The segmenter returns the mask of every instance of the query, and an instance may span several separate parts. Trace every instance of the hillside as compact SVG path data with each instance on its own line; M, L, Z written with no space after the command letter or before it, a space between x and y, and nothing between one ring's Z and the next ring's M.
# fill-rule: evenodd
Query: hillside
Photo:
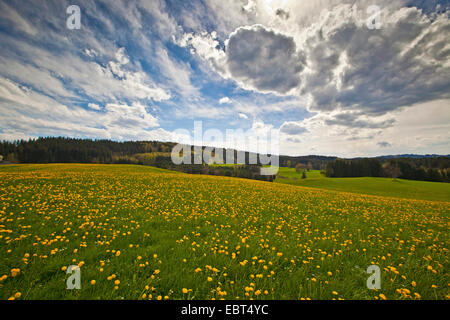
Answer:
M297 172L292 168L280 168L275 182L300 186L330 190L365 194L400 198L417 199L437 201L450 201L450 184L446 183L408 180L387 178L366 177L356 178L328 178L323 175L317 170L312 170L306 173L307 179L301 179L302 174Z
M243 179L176 173L144 166L121 165L55 164L51 165L13 165L0 167L0 260L0 298L5 299L19 293L25 299L221 299L444 299L448 293L448 236L450 203L399 199L323 190ZM64 283L67 277L65 270L70 264L81 267L81 290L67 290ZM378 264L382 271L382 290L367 290L367 266Z

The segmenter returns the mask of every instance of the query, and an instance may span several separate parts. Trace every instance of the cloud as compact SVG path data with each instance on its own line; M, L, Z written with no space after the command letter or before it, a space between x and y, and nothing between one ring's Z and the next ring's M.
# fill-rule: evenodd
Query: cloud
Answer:
M299 124L295 122L284 122L280 128L280 132L284 133L288 135L300 135L309 131L306 128Z
M90 103L89 102L88 107L94 110L101 110L101 108L98 104Z
M196 54L203 59L208 62L214 71L215 71L225 78L229 77L228 72L226 66L226 55L224 51L220 48L220 43L217 37L217 33L213 31L214 32L209 33L204 31L198 34L190 33L186 33L179 39L174 39L179 46L184 47L189 47L191 54Z
M35 66L17 61L13 58L0 57L0 75L20 82L28 86L32 86L38 90L53 96L70 97L75 97L75 94L66 88L61 78L54 73L53 74L44 68Z
M283 10L283 9L280 8L276 10L276 15L283 19L287 20L288 18L289 20L290 15L288 11Z
M234 110L226 105L219 107L215 106L211 106L209 102L202 99L198 99L200 100L194 103L185 102L183 106L178 107L174 110L172 110L172 116L182 119L196 119L200 118L207 119L222 119L235 114Z
M14 129L5 129L7 130L0 131L0 141L7 141L22 140L26 140L38 138L38 137L26 134L26 133L18 131Z
M288 142L294 143L298 144L296 143L301 143L301 140L297 138L293 137L289 137L285 140Z
M397 109L428 101L450 98L450 47L447 40L450 36L450 22L446 13L434 13L428 16L416 7L401 8L386 1L377 1L384 5L382 13L382 27L378 31L367 28L365 11L351 4L332 5L333 1L324 1L330 5L324 8L321 15L307 27L299 25L297 18L276 24L270 19L265 20L271 27L257 25L238 27L222 42L216 32L185 35L184 40L180 45L191 47L192 51L210 63L213 69L225 79L232 79L243 89L280 95L295 95L309 100L307 106L310 111L324 113L345 113L328 121L329 124L352 125L377 128L391 126L393 122L374 123L368 120L346 119L352 111L362 115L377 116L387 114ZM262 9L258 1L256 7L258 14ZM273 10L272 16L277 16L277 10ZM288 5L283 11L291 12Z
M187 34L180 40L179 45L192 48L193 52L209 62L212 67L225 78L230 78L236 81L242 87L249 90L255 90L261 92L270 92L280 94L285 94L300 85L300 72L304 67L304 57L301 52L298 52L293 38L268 29L261 25L237 28L226 41L226 50L222 50L216 33L204 33L197 35Z
M248 118L248 116L246 114L242 113L238 113L239 118L247 120Z
M184 99L189 99L197 97L200 95L198 88L192 84L191 79L192 70L189 64L174 60L169 54L168 50L159 42L155 44L156 49L155 52L155 59L160 70L164 77L167 78L170 84L170 88L176 87L177 88L176 92L180 93Z
M14 28L31 36L36 36L37 32L36 28L25 19L13 8L9 6L5 3L1 2L0 5L0 25L8 25L7 21L8 22L12 23Z
M5 57L0 57L0 75L36 89L51 96L78 97L82 94L92 99L108 101L126 99L149 99L155 101L163 101L171 98L170 93L158 86L139 65L132 64L124 48L118 48L114 53L114 58L104 63L98 62L92 59L87 60L69 51L59 52L52 52L19 40L8 39L10 54ZM12 55L18 55L21 59Z
M133 128L141 128L145 129L159 126L157 119L147 112L146 107L139 103L135 102L130 105L124 104L120 104L112 103L105 105L106 116L104 120L104 125L108 127Z
M324 155L332 155L342 157L375 156L379 156L381 146L376 142L388 142L392 151L398 154L414 153L419 154L435 153L440 154L447 154L450 147L449 131L450 115L448 111L450 100L437 100L420 104L406 108L402 108L394 111L389 115L362 119L377 122L383 122L393 116L396 120L395 125L384 128L375 129L368 127L354 128L344 125L328 125L324 122L331 117L325 114L317 114L297 123L309 130L300 137L302 141L297 148L287 143L282 145L281 152L285 154L297 155L306 155L312 152ZM313 146L316 151L312 150Z
M89 104L90 110L75 106L68 107L47 96L20 85L10 80L0 77L0 127L5 128L4 133L11 137L14 133L17 137L26 136L39 136L43 131L47 135L62 135L125 140L142 140L150 138L154 134L162 135L163 130L155 131L159 124L158 119L148 112L148 107L138 102L134 102L130 104L122 103L107 103L103 110L97 110L95 104Z
M227 59L227 67L232 78L240 82L242 86L264 92L274 92L284 94L300 85L300 80L299 73L304 69L304 58L301 53L297 52L296 45L292 37L286 36L268 29L261 25L257 25L249 27L243 27L239 28L232 33L227 41L226 53Z
M350 6L339 6L307 30L307 37L303 45L307 55L308 71L303 75L304 83L300 93L311 96L310 110L325 112L338 109L363 111L367 114L383 114L404 106L450 96L450 48L447 40L450 35L450 23L448 17L442 13L432 20L416 8L402 8L392 12L384 11L381 30L371 30L367 28L364 21L352 15Z
M377 145L382 148L387 148L392 146L389 142L383 141L382 142L378 142Z
M219 100L219 104L227 104L231 103L231 99L228 97L224 97Z
M361 113L343 112L344 113L339 113L324 120L327 125L336 125L349 127L354 128L367 128L372 129L387 128L393 126L395 122L395 119L380 120L376 121L365 116Z
M108 67L104 67L97 65L95 69L100 80L107 81L116 86L109 89L110 94L119 93L121 97L129 97L133 99L152 99L156 101L160 101L170 99L170 94L154 85L152 85L146 73L140 70L136 71L127 70L125 66L130 62L129 58L125 53L125 48L119 48L115 55L117 61L110 61ZM89 90L93 87L84 86L85 89Z
M317 152L342 156L369 155L380 151L376 143L389 141L398 153L422 152L448 153L449 145L448 119L450 65L448 40L450 31L448 11L422 1L398 0L322 0L318 1L216 0L185 2L175 6L171 1L155 0L106 1L79 1L82 12L82 30L67 31L65 24L67 2L36 0L25 6L0 0L0 40L3 44L0 59L0 137L32 137L42 135L61 135L121 139L143 139L170 136L160 125L188 127L187 119L208 119L208 124L235 126L249 124L248 119L260 119L266 123L254 120L254 130L268 125L280 129L289 154ZM367 5L377 4L383 9L381 30L368 30L365 24ZM218 104L225 93L232 103ZM421 12L414 5L427 8ZM301 136L287 134L301 131Z

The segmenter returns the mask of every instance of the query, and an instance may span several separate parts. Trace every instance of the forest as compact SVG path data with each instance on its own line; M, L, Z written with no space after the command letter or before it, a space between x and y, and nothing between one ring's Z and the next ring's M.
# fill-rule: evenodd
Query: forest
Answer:
M149 165L161 168L192 173L230 176L273 181L274 176L261 176L258 172L262 165L259 161L259 156L256 164L250 165L249 159L253 154L245 151L245 165L228 166L211 166L206 163L175 165L171 159L171 152L176 143L155 141L129 141L123 142L107 140L97 140L60 137L43 137L35 139L10 141L0 141L0 159L14 163L87 163L116 164L130 164ZM419 157L415 156L405 157L380 157L374 158L340 159L335 157L310 155L297 157L287 156L279 156L279 163L281 167L299 167L317 170L323 170L327 177L388 177L415 180L442 182L450 182L450 158L445 156ZM237 150L232 150L237 164ZM223 148L223 158L226 159L227 150ZM193 163L196 156L194 151L191 155ZM203 145L202 150L206 149Z
M417 158L393 158L387 159L369 158L346 160L348 159L337 159L328 163L326 167L325 173L327 177L389 177L395 179L399 178L403 179L440 182L450 182L450 157L443 157Z

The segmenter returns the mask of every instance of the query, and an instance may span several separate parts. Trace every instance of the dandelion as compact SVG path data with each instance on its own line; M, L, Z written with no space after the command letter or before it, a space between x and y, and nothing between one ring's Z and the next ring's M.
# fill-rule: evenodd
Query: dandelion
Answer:
M11 269L11 275L12 277L16 277L20 272L20 269L18 268L15 268Z

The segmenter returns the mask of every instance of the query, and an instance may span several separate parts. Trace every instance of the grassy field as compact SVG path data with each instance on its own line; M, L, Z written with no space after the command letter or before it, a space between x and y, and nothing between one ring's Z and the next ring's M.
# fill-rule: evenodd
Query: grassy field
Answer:
M312 170L306 173L307 179L301 179L302 174L296 172L294 168L279 168L277 180L276 178L275 182L315 188L339 191L401 198L440 201L450 201L450 183L442 183L408 180L398 179L365 177L359 178L328 178L321 174L319 170Z
M143 166L62 164L58 165L13 165L0 167L0 298L33 299L344 299L449 299L449 223L450 203L441 201L408 200L333 191L233 178L182 174ZM66 290L66 269L70 265L80 265L82 286L80 290ZM378 264L382 271L381 290L370 290L366 288L367 266Z

